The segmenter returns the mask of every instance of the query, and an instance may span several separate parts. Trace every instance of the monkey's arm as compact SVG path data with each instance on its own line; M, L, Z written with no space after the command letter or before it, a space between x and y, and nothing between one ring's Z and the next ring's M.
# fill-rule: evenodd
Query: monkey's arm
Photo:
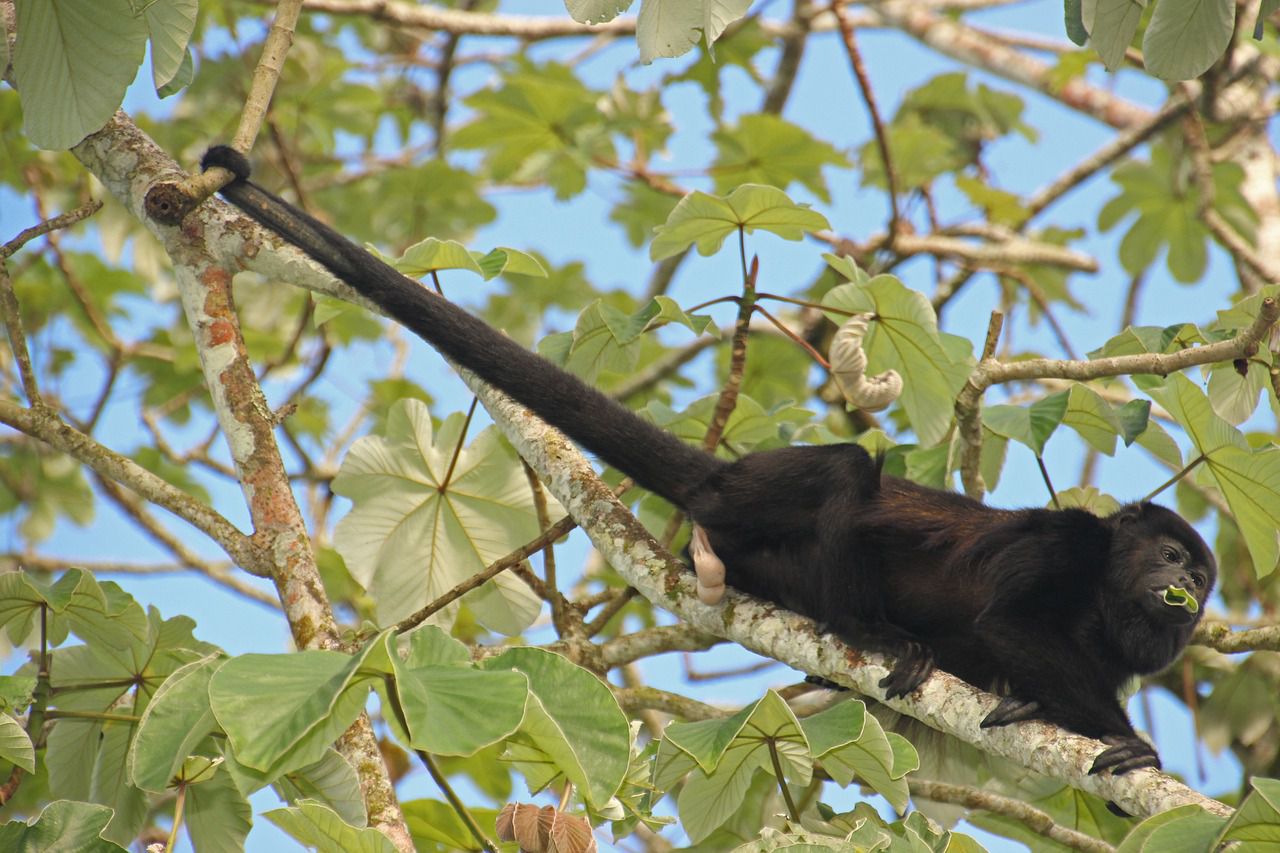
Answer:
M1071 638L1068 627L1035 615L1014 617L1005 615L985 617L978 627L991 656L999 662L1012 694L988 714L981 724L984 728L1030 719L1043 720L1102 741L1110 746L1096 757L1091 774L1108 768L1119 774L1142 767L1161 767L1156 751L1137 735L1118 699L1118 684L1106 661L1098 660Z

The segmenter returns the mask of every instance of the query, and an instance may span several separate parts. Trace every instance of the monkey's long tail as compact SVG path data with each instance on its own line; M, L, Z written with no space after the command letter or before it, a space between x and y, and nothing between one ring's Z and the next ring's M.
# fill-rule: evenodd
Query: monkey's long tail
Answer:
M224 167L237 177L221 190L223 196L242 211L298 248L458 364L464 366L530 409L601 459L634 478L636 482L683 507L691 490L727 463L674 437L535 353L529 351L480 320L387 265L328 226L250 181L250 164L242 154L226 146L214 146L203 155L202 168Z

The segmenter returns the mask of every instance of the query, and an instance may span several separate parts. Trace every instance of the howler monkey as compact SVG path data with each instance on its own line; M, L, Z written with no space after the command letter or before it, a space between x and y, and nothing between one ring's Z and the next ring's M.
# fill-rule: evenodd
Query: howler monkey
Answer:
M1042 719L1108 744L1090 769L1123 772L1161 765L1155 751L1135 733L1116 694L1132 676L1156 672L1171 663L1187 642L1216 578L1216 561L1200 536L1177 513L1150 503L1130 504L1104 519L1083 510L1005 510L880 473L880 463L858 445L799 446L753 453L731 463L686 444L387 265L325 225L249 181L249 163L241 154L221 145L208 150L202 165L225 167L237 177L221 191L234 205L300 249L442 352L526 406L594 454L684 510L703 531L735 588L807 615L857 648L890 654L896 661L882 684L891 698L913 691L937 667L1006 697L981 723L993 727L1024 719Z

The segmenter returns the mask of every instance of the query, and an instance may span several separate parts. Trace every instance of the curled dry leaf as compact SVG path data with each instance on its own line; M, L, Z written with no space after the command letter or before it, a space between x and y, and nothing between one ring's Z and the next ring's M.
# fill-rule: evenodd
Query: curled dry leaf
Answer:
M829 351L830 371L845 398L854 406L866 412L876 412L885 409L900 396L903 386L902 377L893 369L872 377L865 376L867 361L862 344L868 329L869 315L859 314L851 317L841 325L835 334Z
M589 824L585 818L559 811L551 806L540 807L530 804L509 803L501 810L496 821L496 832L500 841L515 841L524 853L596 853L597 845Z

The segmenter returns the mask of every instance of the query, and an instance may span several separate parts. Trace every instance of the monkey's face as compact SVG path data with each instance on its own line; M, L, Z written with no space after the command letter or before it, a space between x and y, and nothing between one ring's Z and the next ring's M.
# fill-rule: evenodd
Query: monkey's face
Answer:
M1173 624L1194 625L1200 618L1207 598L1212 588L1213 564L1206 565L1194 555L1193 550L1187 543L1169 536L1160 536L1150 539L1145 547L1149 550L1145 583L1147 594L1144 598L1144 608L1153 618Z
M1216 579L1216 562L1211 551L1196 531L1176 513L1154 504L1137 504L1124 507L1110 519L1114 525L1114 538L1112 548L1112 580L1118 582L1120 587L1114 591L1140 607L1141 611L1153 622L1188 631L1199 621Z

